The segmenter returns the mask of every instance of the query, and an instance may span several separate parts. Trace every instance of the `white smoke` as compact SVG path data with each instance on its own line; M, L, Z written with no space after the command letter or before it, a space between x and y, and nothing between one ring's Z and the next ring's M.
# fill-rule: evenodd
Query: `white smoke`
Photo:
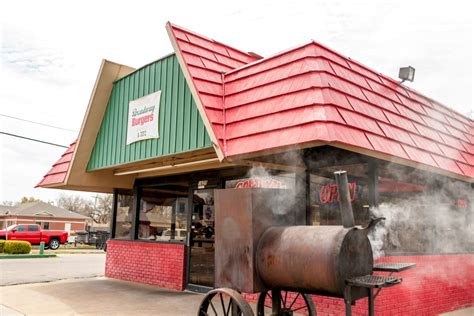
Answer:
M449 253L467 252L474 250L474 227L472 221L472 207L465 209L458 209L454 203L447 202L453 199L438 192L437 194L424 194L405 200L399 201L395 204L385 202L378 207L370 210L373 217L385 217L385 221L377 225L369 235L374 255L374 259L389 254Z

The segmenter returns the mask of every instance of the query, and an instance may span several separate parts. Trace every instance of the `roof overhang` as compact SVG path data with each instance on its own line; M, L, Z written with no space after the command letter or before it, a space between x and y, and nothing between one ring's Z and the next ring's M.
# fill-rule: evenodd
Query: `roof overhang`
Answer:
M135 69L127 66L109 61L104 59L101 64L99 71L89 102L69 168L63 182L51 184L43 187L62 189L112 193L113 188L129 188L133 187L134 176L115 177L112 170L103 170L95 172L86 172L89 159L103 119L112 90L115 81L133 72Z

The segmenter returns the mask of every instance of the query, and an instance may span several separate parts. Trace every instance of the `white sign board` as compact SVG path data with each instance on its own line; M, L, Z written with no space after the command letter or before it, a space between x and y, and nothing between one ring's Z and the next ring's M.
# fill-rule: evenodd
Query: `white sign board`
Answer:
M159 120L159 108L161 91L159 91L129 102L129 106L127 130L127 145L138 141L155 138L159 138L159 132L158 128Z

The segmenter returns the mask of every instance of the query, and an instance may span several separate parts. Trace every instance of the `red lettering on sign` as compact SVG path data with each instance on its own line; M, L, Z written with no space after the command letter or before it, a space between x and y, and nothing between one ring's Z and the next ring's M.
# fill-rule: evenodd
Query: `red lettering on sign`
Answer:
M243 180L238 182L235 186L235 188L286 188L286 185L280 181L270 178L251 178L249 179Z
M141 117L136 118L132 118L132 126L141 125L145 124L146 123L151 122L154 120L154 116L153 114L149 114Z
M457 202L457 206L460 208L466 208L467 206L466 200L462 199L458 199Z
M329 184L321 186L319 194L319 199L321 204L329 204L339 202L339 195L336 184ZM355 201L356 197L356 191L357 187L356 182L352 182L348 184L349 191L351 202Z

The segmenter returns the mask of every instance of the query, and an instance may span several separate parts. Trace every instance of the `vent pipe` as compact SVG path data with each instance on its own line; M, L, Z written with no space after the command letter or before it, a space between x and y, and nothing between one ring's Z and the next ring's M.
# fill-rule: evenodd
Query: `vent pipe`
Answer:
M355 226L355 223L353 213L348 185L347 171L334 171L338 193L339 199L339 206L341 214L342 222L344 228L350 228Z

